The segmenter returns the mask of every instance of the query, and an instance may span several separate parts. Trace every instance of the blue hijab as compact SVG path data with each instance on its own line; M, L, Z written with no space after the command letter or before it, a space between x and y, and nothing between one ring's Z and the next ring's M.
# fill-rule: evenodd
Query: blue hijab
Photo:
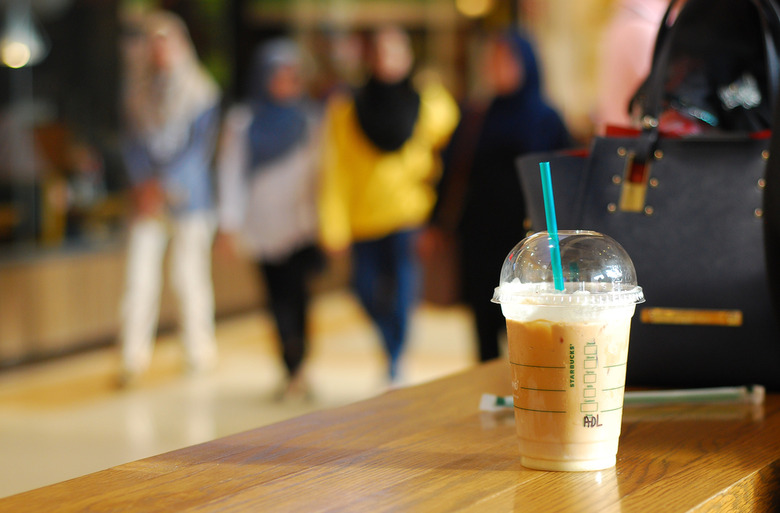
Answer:
M260 167L284 156L305 139L307 134L306 117L301 100L281 102L271 96L268 87L273 74L282 66L298 65L300 61L298 50L292 41L285 39L276 39L266 43L255 52L250 80L249 99L253 114L253 119L249 129L250 162L252 171Z
M543 96L539 69L535 53L530 42L516 31L502 33L501 39L507 43L522 66L525 75L523 84L515 91L494 98L487 113L488 118L484 126L482 137L482 144L495 144L507 150L515 157L526 153L556 150L569 144L569 134L559 115L547 102Z
M524 199L516 169L516 158L529 153L553 151L570 146L570 136L562 119L543 97L539 70L534 52L529 41L516 32L503 32L498 37L508 45L523 70L524 80L517 89L506 94L495 96L484 111L479 105L466 107L460 124L443 155L445 168L440 190L446 206L439 202L434 213L434 222L441 222L441 216L446 217L449 186L463 170L463 162L469 162L468 183L462 203L458 228L464 240L487 252L492 252L499 267L506 254L506 248L510 248L524 235L523 220L525 216ZM506 227L496 230L490 229L500 219L509 220Z

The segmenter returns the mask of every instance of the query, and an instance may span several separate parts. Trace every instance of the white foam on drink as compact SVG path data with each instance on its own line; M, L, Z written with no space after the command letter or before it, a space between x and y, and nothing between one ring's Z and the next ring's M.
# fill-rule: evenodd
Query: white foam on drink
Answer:
M516 280L499 286L495 292L493 301L501 304L503 314L506 318L524 322L536 320L547 320L553 322L601 322L617 319L624 319L633 315L637 303L643 301L642 288L634 285L623 290L615 287L614 283L586 283L582 282L568 283L564 291L554 290L549 283L533 284L524 284Z
M607 322L633 316L635 308L634 304L623 306L596 306L578 305L566 306L560 305L556 306L534 305L513 305L501 304L503 315L508 319L523 322L529 322L537 320L543 320L558 323Z

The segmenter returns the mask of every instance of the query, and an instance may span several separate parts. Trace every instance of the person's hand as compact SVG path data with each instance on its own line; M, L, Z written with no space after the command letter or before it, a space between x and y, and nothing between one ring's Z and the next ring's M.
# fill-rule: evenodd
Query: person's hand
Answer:
M445 239L447 236L441 228L434 226L428 226L420 232L417 238L415 247L418 257L422 260L427 260L433 257L441 248L446 243Z
M329 260L341 260L346 259L350 257L351 250L351 246L343 246L345 247L333 248L325 248L325 252Z
M218 231L215 237L214 244L214 249L215 253L226 258L234 259L240 254L237 237L234 233L222 231Z
M162 185L158 179L149 179L135 186L131 192L131 196L135 215L139 217L159 217L164 213L165 203L165 194Z

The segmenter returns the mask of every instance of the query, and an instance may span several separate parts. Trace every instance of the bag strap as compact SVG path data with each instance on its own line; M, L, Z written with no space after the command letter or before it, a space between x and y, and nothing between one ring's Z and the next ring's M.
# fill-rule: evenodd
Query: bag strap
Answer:
M777 42L780 42L780 7L775 2L775 0L754 0L762 10L763 14L761 18L762 28L765 44L767 72L769 83L768 88L771 112L775 111L780 91L780 58L778 55L778 49Z
M657 35L653 56L653 65L648 80L648 99L645 103L647 107L646 112L657 121L660 111L664 89L665 71L668 67L674 36L674 31L678 25L677 21L685 16L685 9L688 3L692 3L697 0L672 0L667 9ZM766 59L768 90L770 97L770 105L774 106L780 84L780 64L778 60L777 41L780 41L780 7L772 0L746 0L753 4L758 12L762 29ZM677 12L678 4L685 2ZM653 124L652 120L647 120L648 124Z
M668 68L674 40L675 32L680 25L679 21L685 19L686 7L697 0L689 0L680 7L682 0L672 0L667 9L660 27L654 48L652 68L644 86L646 93L642 123L642 132L638 143L636 160L643 163L652 153L658 140L658 124L665 87L665 72ZM773 0L747 0L755 6L760 18L766 58L767 84L770 106L774 107L777 101L778 89L780 85L780 65L776 43L780 38L780 10Z

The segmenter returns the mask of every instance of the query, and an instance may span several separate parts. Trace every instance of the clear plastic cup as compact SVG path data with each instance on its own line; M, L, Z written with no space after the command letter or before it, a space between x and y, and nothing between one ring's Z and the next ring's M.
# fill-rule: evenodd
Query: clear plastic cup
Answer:
M555 290L551 258L553 245L547 232L539 232L523 240L511 250L502 267L500 283L495 290L493 301L500 304L506 318L517 431L522 465L531 468L545 470L580 471L605 469L615 465L621 426L630 325L636 304L645 301L630 257L616 241L605 235L590 231L559 231L559 242L564 291Z

